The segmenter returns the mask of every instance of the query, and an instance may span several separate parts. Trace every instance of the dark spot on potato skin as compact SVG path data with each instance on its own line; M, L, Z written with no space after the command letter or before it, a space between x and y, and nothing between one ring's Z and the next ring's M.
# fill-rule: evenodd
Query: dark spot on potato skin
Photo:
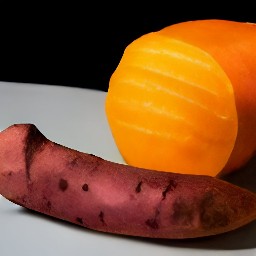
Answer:
M198 218L202 228L208 230L220 227L224 227L230 225L230 217L234 214L235 210L229 208L224 201L222 203L222 197L219 191L210 190L206 192L202 192L202 196L199 198L194 198L193 200L189 200L185 198L181 197L177 198L173 204L173 211L171 215L171 222L179 225L186 226L193 226L194 221Z
M77 157L73 159L68 163L68 167L73 168L77 166L78 166L78 158Z
M45 196L43 196L43 201L44 209L46 206L46 210L50 211L52 207L52 204L50 200Z
M104 212L102 211L100 211L99 215L98 215L100 220L103 225L106 225L104 218Z
M59 181L59 186L60 190L64 192L65 191L66 191L68 187L68 183L67 180L61 178Z
M13 175L13 171L9 171L7 172L3 172L0 174L4 177L9 176L10 177Z
M142 181L140 181L136 187L135 191L136 193L140 193L141 191Z
M208 229L219 227L224 227L228 225L229 225L230 221L228 216L232 216L232 209L230 209L224 202L221 204L216 202L221 202L221 198L219 201L218 197L220 197L220 196L217 191L208 191L204 196L201 201L199 208L200 208L200 216L201 224L203 228Z
M78 223L83 224L83 219L79 217L77 217L76 220Z
M82 186L82 190L87 192L89 189L88 183L87 185L86 183Z
M46 203L48 209L51 210L52 205L50 201L47 201L47 205Z
M157 220L154 218L150 219L147 219L145 223L146 225L153 229L158 229L159 227Z
M160 208L159 206L161 205L161 201L160 204L156 209L155 212L155 216L152 218L147 219L145 222L146 225L153 229L158 229L159 227L159 225L157 219L160 213Z
M177 183L173 180L169 180L171 181L169 183L165 189L162 193L162 198L165 199L168 192L173 191L175 191L173 190L177 187Z
M184 198L177 198L173 204L171 217L172 223L176 223L178 225L187 226L191 226L193 222L193 220L195 216L195 206L192 201L192 203L190 203Z
M85 218L77 217L76 220L76 222L84 227L88 227L88 226L85 220L83 219Z

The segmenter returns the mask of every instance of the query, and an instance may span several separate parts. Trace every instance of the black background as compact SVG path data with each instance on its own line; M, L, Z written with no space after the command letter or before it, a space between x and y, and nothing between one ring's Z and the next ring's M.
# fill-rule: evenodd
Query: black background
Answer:
M41 84L60 85L97 89L107 91L108 87L108 82L118 63L126 46L141 35L149 32L158 30L168 25L179 22L190 20L215 18L249 22L256 22L256 1L246 1L231 1L216 3L216 1L199 3L192 1L185 2L165 1L156 1L152 3L144 2L118 2L112 5L108 2L95 2L91 4L84 4L77 5L68 3L55 6L50 5L24 6L24 5L1 9L1 18L0 27L1 31L0 46L0 81L24 82Z

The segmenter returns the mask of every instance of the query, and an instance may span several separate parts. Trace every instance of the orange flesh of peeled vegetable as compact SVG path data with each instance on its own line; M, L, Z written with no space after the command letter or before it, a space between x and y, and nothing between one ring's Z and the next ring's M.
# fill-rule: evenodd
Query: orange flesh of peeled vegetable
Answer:
M235 145L231 155L223 170L221 171L220 176L227 174L238 169L244 165L255 155L256 149L256 49L256 23L241 22L222 20L212 20L206 20L190 21L169 26L159 31L159 34L194 45L207 52L218 62L231 81L234 92L238 118L238 132Z
M219 63L206 51L201 47L180 38L174 38L168 28L159 32L153 32L142 36L128 45L119 64L110 79L105 108L107 117L116 144L127 164L139 167L157 170L193 174L204 174L215 176L223 169L229 158L235 144L238 130L237 112L233 87L229 78Z

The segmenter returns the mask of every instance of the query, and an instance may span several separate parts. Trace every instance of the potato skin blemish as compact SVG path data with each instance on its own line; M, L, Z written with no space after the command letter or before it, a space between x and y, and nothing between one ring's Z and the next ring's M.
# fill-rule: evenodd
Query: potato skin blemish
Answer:
M64 192L65 191L68 189L68 184L67 180L61 178L59 181L59 186L60 190Z

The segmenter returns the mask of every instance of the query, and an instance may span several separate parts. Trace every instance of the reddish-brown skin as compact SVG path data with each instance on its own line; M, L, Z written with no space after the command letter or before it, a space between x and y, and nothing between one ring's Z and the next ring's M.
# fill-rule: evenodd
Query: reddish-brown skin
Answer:
M256 218L256 196L251 192L216 178L207 176L189 175L146 170L107 161L98 157L71 149L48 140L33 124L16 124L9 127L0 133L0 193L9 200L24 207L98 231L135 236L155 238L190 238L214 235L232 230L251 222Z

